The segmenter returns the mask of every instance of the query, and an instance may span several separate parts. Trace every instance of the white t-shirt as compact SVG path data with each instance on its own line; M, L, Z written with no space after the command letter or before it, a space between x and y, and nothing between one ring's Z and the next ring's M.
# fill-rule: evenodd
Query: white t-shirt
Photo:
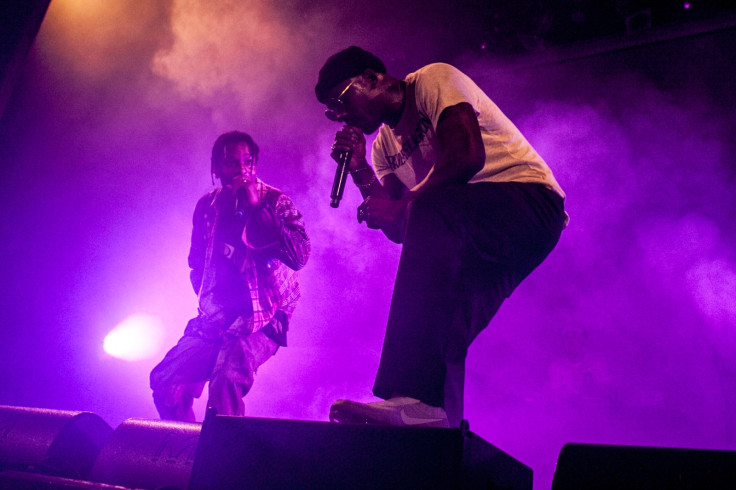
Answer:
M466 101L471 104L477 116L485 149L485 166L468 182L520 182L544 184L564 198L565 195L545 162L516 127L491 100L470 78L454 67L443 63L435 63L424 67L406 77L407 88L404 109L400 121L394 129L383 123L372 147L372 161L378 177L382 178L389 173L395 173L399 180L410 189L423 180L441 155L436 129L442 110Z

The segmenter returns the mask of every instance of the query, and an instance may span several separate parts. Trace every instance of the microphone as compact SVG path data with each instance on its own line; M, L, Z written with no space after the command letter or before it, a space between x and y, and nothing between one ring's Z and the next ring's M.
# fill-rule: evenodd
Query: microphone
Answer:
M238 218L242 218L246 215L246 210L247 196L246 191L243 187L239 187L235 193L235 214Z
M331 199L330 206L334 208L338 207L339 203L342 198L348 173L348 168L352 153L351 151L344 151L339 154L338 163L331 193Z

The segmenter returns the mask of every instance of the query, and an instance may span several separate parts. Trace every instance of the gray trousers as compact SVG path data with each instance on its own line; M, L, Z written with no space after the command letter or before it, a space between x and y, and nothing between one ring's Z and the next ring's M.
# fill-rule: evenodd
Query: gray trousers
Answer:
M277 344L261 330L246 337L225 335L224 338L208 339L186 333L151 372L150 381L154 402L161 419L194 422L193 400L201 396L205 384L209 381L208 407L214 407L218 414L244 416L244 404L242 399L252 387L256 369L274 355L278 348Z

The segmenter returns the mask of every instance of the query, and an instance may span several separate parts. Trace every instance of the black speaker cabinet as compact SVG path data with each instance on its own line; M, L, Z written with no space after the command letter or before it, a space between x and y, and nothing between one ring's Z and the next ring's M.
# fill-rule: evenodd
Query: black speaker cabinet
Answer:
M128 419L118 426L103 447L90 473L90 481L139 489L185 489L190 477L201 428L201 424L137 419Z
M5 471L0 471L0 489L3 490L135 490L106 484L46 475L10 470Z
M35 473L77 479L86 479L102 447L112 432L112 428L98 416L93 413L21 407L0 406L0 469L5 470Z
M400 489L452 489L467 488L532 490L532 470L465 429L408 428L306 421L247 418L215 415L210 411L204 421L189 485L190 489Z
M736 451L670 448L570 443L564 446L561 450L553 480L552 490L592 489L673 490L701 490L736 489Z

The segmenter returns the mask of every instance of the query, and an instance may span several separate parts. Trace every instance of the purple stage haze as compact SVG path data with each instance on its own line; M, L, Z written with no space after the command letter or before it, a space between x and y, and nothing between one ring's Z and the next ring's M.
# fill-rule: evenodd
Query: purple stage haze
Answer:
M426 2L288 2L292 10L277 2L134 1L92 2L53 0L0 126L2 201L0 208L3 333L0 361L0 404L95 412L114 427L130 417L156 418L147 375L197 312L186 263L194 204L210 187L209 152L217 135L235 128L250 133L261 147L259 176L291 196L304 215L314 252L301 275L302 299L293 318L288 346L262 367L245 402L249 416L324 421L335 398L370 401L400 247L356 222L359 193L350 183L338 210L328 205L335 165L327 155L338 125L327 120L313 93L317 72L327 55L355 43L383 57L390 73L400 76L433 61L451 62L469 74L512 119L551 166L566 193L571 221L556 250L517 290L471 348L467 366L466 414L471 430L535 470L535 489L549 489L559 451L566 442L736 449L736 223L734 45L734 29L556 63L522 64L493 58L468 40L482 30L472 14L446 1L430 13L416 14ZM131 362L111 357L102 349L106 335L131 315L146 315L163 325L161 345L151 358ZM379 7L396 8L389 23ZM197 417L203 416L204 399L197 404Z

